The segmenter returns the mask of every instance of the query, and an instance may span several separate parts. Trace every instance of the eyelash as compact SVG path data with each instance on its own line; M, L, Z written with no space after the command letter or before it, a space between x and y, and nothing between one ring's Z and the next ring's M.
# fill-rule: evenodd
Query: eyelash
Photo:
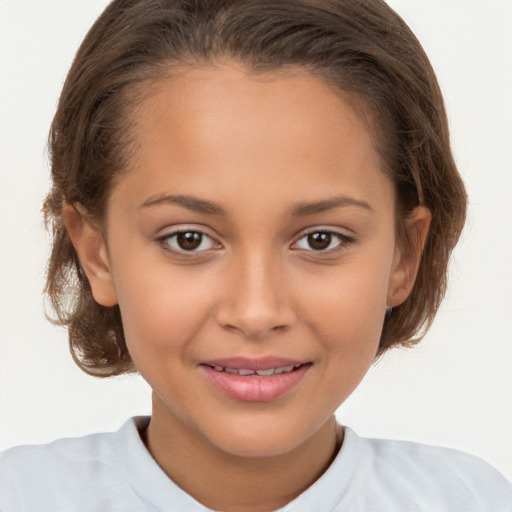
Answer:
M317 229L319 228L303 233L293 245L297 247L300 241L314 235L327 235L329 243L327 249L315 249L310 246L310 248L306 249L299 247L295 250L304 250L311 253L321 255L334 255L347 249L350 244L354 242L354 239L340 232L327 229ZM337 239L338 243L333 247L329 247L332 241ZM311 242L309 239L307 243Z
M157 242L161 244L165 250L180 255L185 255L189 256L197 255L215 248L214 245L221 246L214 239L202 231L193 229L181 229L158 238ZM305 251L320 255L327 254L332 255L347 249L347 246L354 242L353 238L339 232L327 229L316 229L303 233L292 245L292 249ZM298 246L299 242L305 238L309 244L312 241L307 238L314 235L327 235L328 247L315 249L311 245L309 249ZM198 246L188 250L178 246L173 248L170 241L174 239L178 245L177 239L181 235L193 235L196 237L190 242L199 242ZM210 247L198 250L208 239ZM329 247L334 239L339 241L334 247ZM200 237L198 241L197 235Z
M212 249L212 247L199 251L195 250L200 247L207 240L211 241L211 245L220 245L214 241L212 237L199 230L191 229L181 229L183 230L178 230L158 238L157 241L168 251L177 254L195 255ZM170 240L177 240L180 235L192 235L199 235L200 238L199 245L191 250L184 249L179 247L172 247Z

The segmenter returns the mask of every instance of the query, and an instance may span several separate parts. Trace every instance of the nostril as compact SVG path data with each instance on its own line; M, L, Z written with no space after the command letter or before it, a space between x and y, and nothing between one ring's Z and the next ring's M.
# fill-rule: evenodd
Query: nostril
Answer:
M226 282L227 286L223 291L221 299L215 312L217 323L230 332L237 333L249 338L257 338L272 333L282 332L291 326L297 319L293 308L283 291L285 288L277 277L272 273L272 279L269 271L258 269L258 265L249 265L244 274L235 276L236 280Z
M273 333L278 333L287 330L290 326L290 324L280 323L276 323L274 319L263 319L240 319L236 322L229 322L221 324L223 328L231 332L240 334L248 338L256 338Z

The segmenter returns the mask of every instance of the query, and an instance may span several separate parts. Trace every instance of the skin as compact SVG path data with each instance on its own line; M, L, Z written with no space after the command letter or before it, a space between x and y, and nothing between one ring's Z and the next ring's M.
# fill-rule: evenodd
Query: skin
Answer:
M63 216L98 303L107 306L120 305L127 344L137 369L153 388L153 413L146 435L147 446L164 471L183 489L210 508L235 511L272 510L288 503L316 480L330 464L342 441L342 430L334 421L334 412L356 388L375 358L387 306L400 305L411 291L430 218L428 210L419 206L407 222L408 231L420 240L415 253L404 257L395 240L395 193L364 120L348 99L318 78L296 69L254 77L236 63L225 63L216 67L184 70L154 87L135 113L136 147L131 169L118 180L110 197L104 229L99 232L71 207L66 208ZM272 355L310 363L302 380L286 394L267 402L249 402L226 397L205 378L201 361L238 356L253 358ZM186 251L177 244L176 230L204 233L199 249ZM179 194L214 203L221 212L199 211L198 202L162 198ZM322 232L332 238L328 248L314 251L306 234Z

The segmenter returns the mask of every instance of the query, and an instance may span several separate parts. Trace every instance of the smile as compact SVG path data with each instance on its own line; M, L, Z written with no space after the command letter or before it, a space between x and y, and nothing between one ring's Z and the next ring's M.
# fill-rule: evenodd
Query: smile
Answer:
M255 376L253 375L264 377L285 373L289 373L296 369L300 367L301 365L294 366L294 365L282 367L263 369L237 368L231 368L217 365L212 368L218 372L225 372L231 374L237 374L243 376Z
M268 402L276 399L290 392L299 385L313 364L307 363L287 361L286 362L265 360L253 361L229 360L220 365L220 361L203 363L199 366L207 378L208 383L213 386L214 390L233 400L247 402Z

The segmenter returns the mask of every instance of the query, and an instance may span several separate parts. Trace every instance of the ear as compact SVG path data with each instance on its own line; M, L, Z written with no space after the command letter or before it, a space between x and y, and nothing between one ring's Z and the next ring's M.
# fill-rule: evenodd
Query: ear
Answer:
M423 206L419 206L405 219L406 239L400 242L397 246L388 288L387 307L394 307L403 303L412 291L420 263L423 249L426 241L432 216L430 210Z
M87 218L85 214L81 212L73 205L66 204L63 209L62 216L66 228L82 266L91 286L93 297L98 304L109 307L117 304L117 298L114 287L105 240L103 236L97 228Z

